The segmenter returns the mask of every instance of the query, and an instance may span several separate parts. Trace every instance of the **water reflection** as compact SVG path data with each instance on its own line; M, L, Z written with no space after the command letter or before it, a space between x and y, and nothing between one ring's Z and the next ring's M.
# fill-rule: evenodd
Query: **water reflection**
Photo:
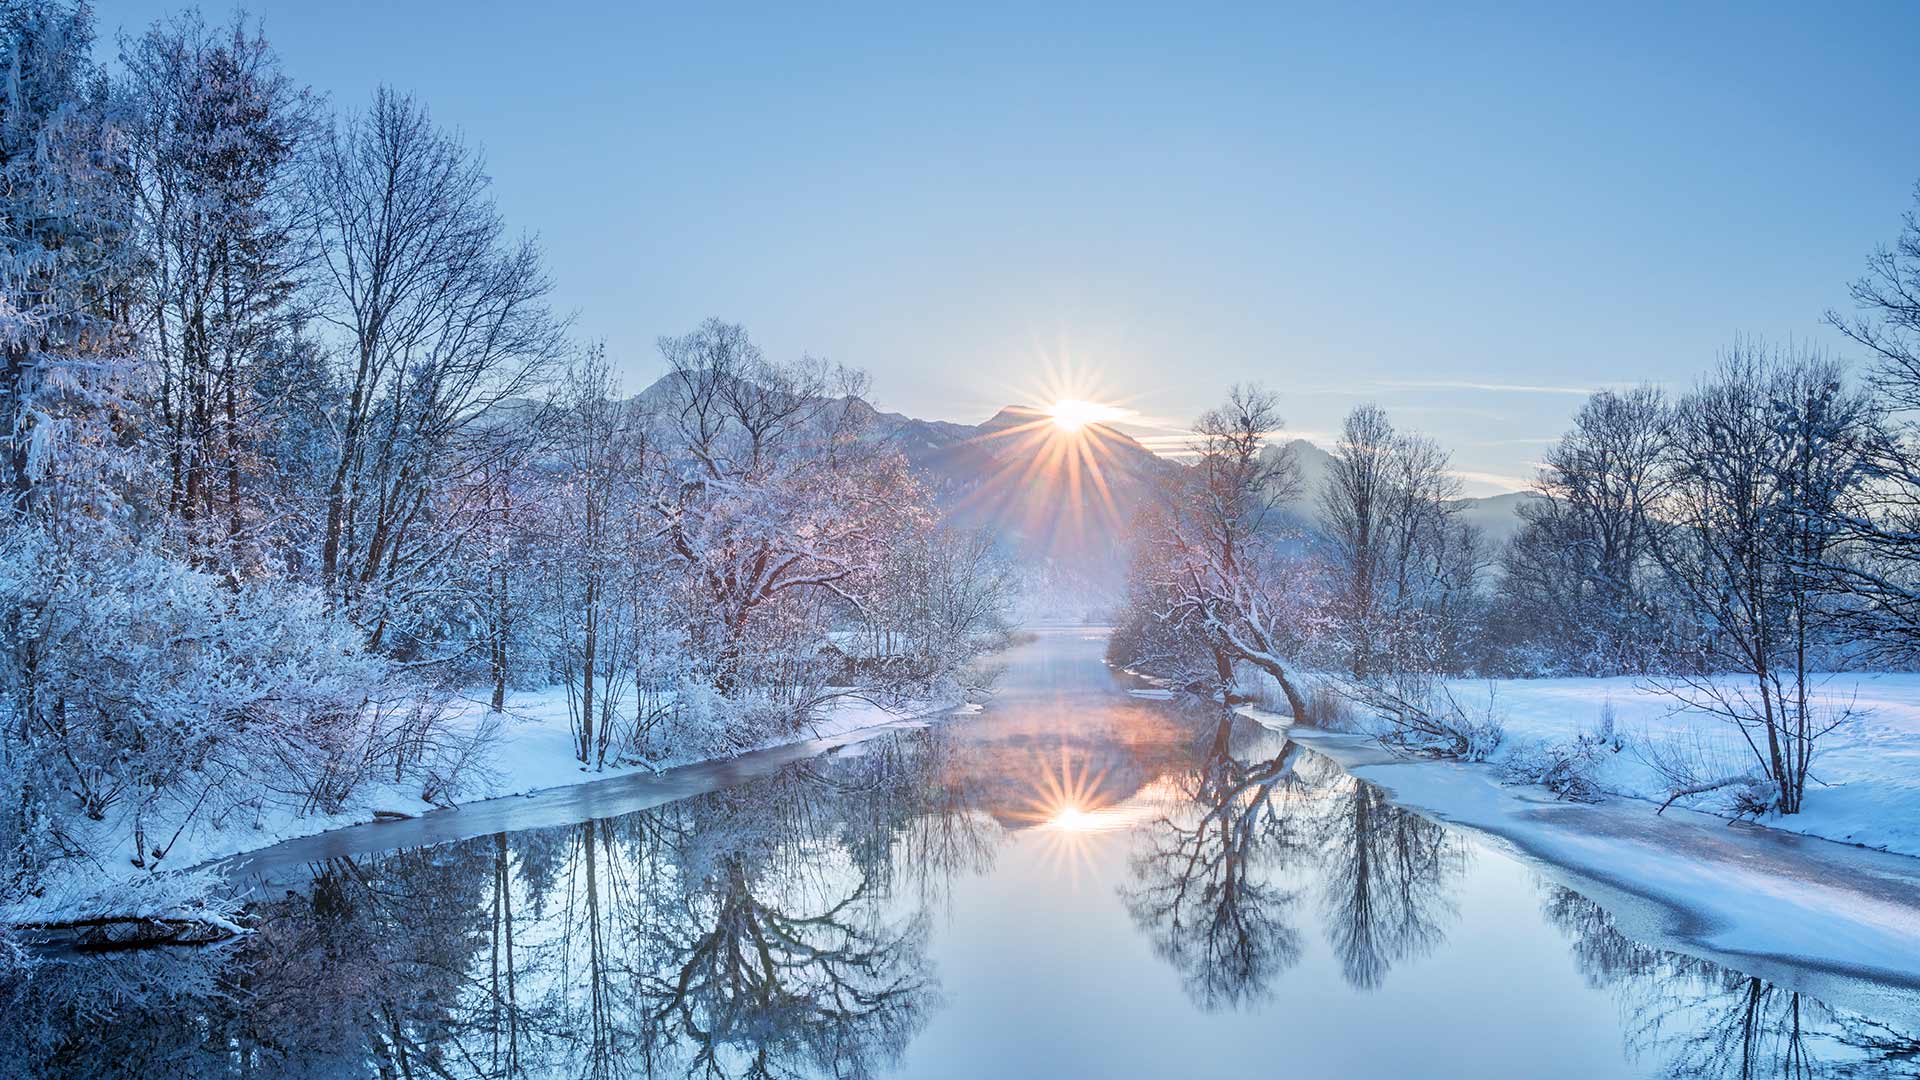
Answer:
M1179 970L1188 995L1204 1010L1238 1006L1264 999L1272 979L1299 962L1301 934L1291 921L1300 890L1279 880L1284 862L1308 850L1310 842L1296 809L1299 780L1294 770L1302 751L1288 742L1273 756L1256 759L1234 753L1232 716L1217 720L1203 757L1174 781L1176 792L1168 812L1145 829L1140 849L1131 862L1134 880L1121 890L1133 919L1152 940L1157 953Z
M831 767L800 766L761 781L634 815L317 867L311 888L261 906L257 934L225 949L51 959L17 1000L3 1054L25 1076L133 1076L868 1076L893 1063L941 999L926 955L930 905L951 873L981 870L991 857L993 826L950 780L948 740L936 731L886 739Z
M1424 957L1444 940L1446 924L1458 915L1452 890L1466 868L1467 847L1461 837L1435 822L1392 805L1380 788L1340 774L1326 781L1320 807L1321 894L1330 944L1339 958L1345 980L1359 990L1379 989L1393 965Z
M1561 937L1590 985L1617 1000L1622 1046L1637 1071L1672 1077L1822 1077L1920 1075L1914 1035L1735 972L1635 943L1579 894L1546 885L1535 952L1477 956L1450 939L1489 882L1460 834L1391 805L1384 793L1282 736L1220 713L1131 701L1083 716L1049 700L951 727L892 735L734 787L625 816L315 866L309 886L259 903L253 936L222 947L47 957L28 984L0 988L0 1075L44 1077L868 1077L911 1065L914 1040L937 1018L984 1040L1005 1032L992 1000L948 998L935 957L1007 949L956 894L1015 874L990 896L1095 922L1105 913L1122 916L1119 935L1095 938L1105 972L1142 936L1154 952L1120 971L1144 993L1173 971L1194 1013L1233 1014L1317 1000L1352 1024L1395 1026L1385 988L1421 983L1423 960L1445 977L1495 961L1520 973L1564 967ZM1037 1006L1009 984L1003 996L1036 1013L1018 1021L1044 1033L1066 1025L1075 1000ZM1166 1035L1216 1031L1168 1014ZM1024 958L1004 955L1004 980L1020 979ZM1004 858L1018 844L1048 858ZM1215 1066L1241 1058L1225 1045Z
M1134 881L1121 890L1131 913L1161 956L1179 970L1190 998L1205 1011L1264 1002L1273 979L1299 962L1302 946L1293 911L1309 882L1316 883L1325 935L1349 987L1376 990L1396 963L1419 958L1443 941L1445 923L1457 913L1450 891L1466 865L1463 840L1436 823L1393 806L1379 788L1352 778L1323 756L1229 715L1203 725L1202 751L1194 765L1176 778L1169 810L1144 831L1133 865Z
M1649 947L1620 934L1612 917L1595 903L1564 887L1543 882L1543 911L1568 936L1579 968L1593 986L1612 990L1620 1007L1624 1043L1631 1058L1673 1080L1748 1080L1920 1076L1920 1036L1849 1011L1830 1007L1799 992L1698 959Z

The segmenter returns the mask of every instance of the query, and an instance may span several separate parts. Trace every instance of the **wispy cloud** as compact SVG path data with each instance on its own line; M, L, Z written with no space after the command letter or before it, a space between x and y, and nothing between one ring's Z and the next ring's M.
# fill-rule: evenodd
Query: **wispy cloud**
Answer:
M1514 446L1551 445L1560 442L1560 436L1538 436L1530 437L1482 440L1465 440L1456 444L1464 447L1485 448Z
M1609 385L1587 386L1563 386L1532 384L1485 382L1466 380L1381 380L1377 385L1398 389L1424 389L1465 390L1487 392L1588 396L1603 389L1614 388Z
M1190 430L1191 424L1172 419L1145 414L1127 409L1128 415L1119 421L1119 426L1150 429L1168 432L1186 432Z
M1531 480L1496 473L1468 470L1450 470L1450 475L1462 480L1481 483L1502 489L1508 492L1515 492L1527 490L1532 486Z
M1163 456L1171 456L1176 452L1188 450L1196 437L1192 431L1187 430L1171 434L1145 434L1128 432L1137 442ZM1338 437L1329 433L1283 429L1268 434L1269 441L1282 445L1298 440L1304 440L1317 445L1330 445Z

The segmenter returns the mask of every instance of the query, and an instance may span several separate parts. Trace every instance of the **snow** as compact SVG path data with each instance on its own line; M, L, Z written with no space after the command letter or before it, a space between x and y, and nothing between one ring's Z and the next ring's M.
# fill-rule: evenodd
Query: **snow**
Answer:
M182 831L157 875L119 859L81 860L67 866L62 874L45 882L44 894L14 908L0 909L0 923L73 917L74 911L89 912L130 895L120 884L155 878L199 882L208 863L291 840L373 821L378 817L415 817L445 808L423 801L417 785L410 789L389 784L368 786L342 813L304 814L290 805L268 805L248 821L193 821ZM477 689L462 697L450 722L452 731L470 733L491 725L497 729L471 770L463 776L459 797L466 803L527 794L697 763L694 757L590 769L576 760L566 686L557 685L507 696L501 717L490 713L486 692ZM801 731L788 738L770 740L755 749L833 737L878 726L970 708L956 701L930 702L894 711L863 699L837 699Z
M1489 766L1434 759L1407 760L1386 752L1369 737L1290 726L1286 717L1248 706L1240 712L1333 758L1354 775L1387 789L1397 803L1489 836L1585 894L1604 901L1629 933L1804 988L1828 1001L1865 1009L1914 1008L1914 998L1890 987L1911 986L1920 967L1920 863L1901 856L1812 841L1679 808L1657 817L1646 803L1624 800L1585 805L1558 801L1540 789L1502 783ZM1543 687L1538 704L1559 700L1562 712L1601 689L1618 692L1632 680L1556 680L1560 687ZM1567 685L1576 683L1611 683L1606 687Z
M1920 855L1920 674L1832 674L1820 678L1819 693L1837 710L1851 705L1855 716L1817 742L1808 793L1801 814L1765 817L1761 823L1771 828L1912 855ZM1453 688L1463 701L1485 704L1489 691L1506 736L1493 764L1545 742L1564 742L1600 727L1603 708L1610 706L1625 747L1619 752L1605 755L1595 777L1602 789L1616 796L1662 802L1670 789L1646 761L1648 747L1697 751L1732 773L1752 766L1752 757L1731 723L1685 707L1643 679L1621 678L1517 679L1454 683ZM1725 809L1709 797L1693 801L1696 808L1718 813Z
M1489 711L1504 733L1481 767L1495 776L1511 775L1517 765L1539 760L1543 747L1569 747L1578 737L1600 735L1610 712L1617 750L1596 754L1590 778L1607 799L1628 800L1651 815L1676 787L1649 762L1665 758L1689 758L1703 780L1756 771L1758 762L1731 721L1686 704L1643 677L1539 678L1448 681L1445 687L1476 720ZM1814 715L1847 718L1816 742L1805 803L1796 816L1766 815L1758 823L1771 829L1920 857L1920 673L1834 673L1814 676ZM1285 711L1284 701L1270 677L1244 670L1238 690L1277 714ZM1678 799L1674 805L1727 817L1736 816L1727 790ZM1737 675L1717 678L1730 691L1745 685ZM1364 717L1346 730L1368 730Z

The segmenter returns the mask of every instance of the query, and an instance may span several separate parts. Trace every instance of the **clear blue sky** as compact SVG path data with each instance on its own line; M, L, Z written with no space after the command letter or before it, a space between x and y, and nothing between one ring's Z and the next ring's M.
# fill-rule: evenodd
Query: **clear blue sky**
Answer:
M652 5L254 2L291 74L352 107L383 81L415 92L487 151L505 213L545 243L564 307L621 362L636 389L659 371L652 341L714 314L744 323L774 356L808 351L869 369L884 408L972 422L1012 399L1035 396L1042 371L1070 363L1149 418L1188 419L1240 379L1280 389L1292 428L1321 439L1355 401L1370 398L1451 446L1462 473L1521 478L1579 401L1575 394L1485 387L1575 388L1652 379L1684 387L1736 333L1838 346L1820 324L1875 245L1892 241L1920 174L1920 4L1542 8L1202 9L954 5L942 14L908 7ZM176 7L151 0L103 0L97 8L104 38Z

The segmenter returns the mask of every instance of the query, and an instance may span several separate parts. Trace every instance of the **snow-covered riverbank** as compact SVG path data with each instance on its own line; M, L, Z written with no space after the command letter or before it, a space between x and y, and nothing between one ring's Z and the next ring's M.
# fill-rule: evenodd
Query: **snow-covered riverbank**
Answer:
M1820 678L1817 693L1839 726L1819 739L1804 808L1793 816L1768 815L1759 821L1764 827L1911 855L1920 855L1920 675L1904 673L1826 675ZM1494 764L1597 730L1608 712L1621 743L1621 752L1597 755L1593 777L1611 796L1662 802L1670 789L1648 759L1661 752L1696 757L1705 771L1722 774L1752 767L1755 760L1730 722L1680 705L1643 680L1627 677L1600 679L1517 679L1458 684L1455 689L1465 700L1490 700L1506 740ZM1682 802L1709 813L1725 814L1723 801L1711 795Z
M1367 736L1292 726L1285 717L1249 705L1242 713L1333 758L1353 774L1388 790L1401 805L1499 839L1596 899L1604 900L1635 936L1666 939L1689 951L1773 977L1804 980L1811 970L1828 997L1855 1000L1882 995L1889 986L1920 987L1920 860L1815 839L1676 807L1659 816L1651 804L1626 798L1586 805L1563 802L1540 789L1503 783L1493 766L1428 759L1407 759L1388 752Z
M94 915L148 914L148 908L164 908L203 889L212 878L202 871L210 864L285 842L390 818L417 817L450 809L425 800L417 787L367 785L338 813L303 813L300 807L266 799L251 814L198 815L181 827L158 870L141 869L124 858L103 858L68 865L41 897L0 914L0 922L13 924ZM462 805L636 775L647 775L708 760L698 755L592 769L578 762L565 687L557 686L509 695L501 714L493 714L479 693L460 699L447 723L448 732L465 737L490 728L472 761L463 768L454 801ZM894 711L864 700L841 699L792 737L769 739L742 752L838 736L894 723L972 708L957 701L927 703Z
M470 732L490 723L497 728L463 779L456 799L460 803L524 794L632 774L648 774L708 759L701 755L676 756L641 764L610 763L598 770L581 764L576 756L570 709L564 685L510 695L497 719L478 695L464 700L449 726L452 730ZM444 808L423 800L418 790L371 788L347 811L338 814L300 816L284 809L262 815L258 821L224 829L206 829L181 843L171 860L176 866L191 866L294 838L367 822L384 815L415 816ZM769 739L747 750L836 735L955 709L959 702L932 703L897 711L863 700L843 698L791 737Z
M1446 687L1463 709L1501 731L1483 766L1506 783L1522 784L1557 749L1563 751L1584 737L1589 743L1578 768L1603 798L1632 800L1652 814L1675 787L1655 763L1682 764L1705 778L1752 772L1758 763L1732 722L1685 703L1642 678L1617 677L1455 680ZM1757 823L1768 828L1920 857L1920 673L1839 673L1817 677L1817 710L1838 723L1817 741L1805 804L1797 815L1766 815ZM1729 790L1678 799L1675 805L1725 817L1735 814ZM1241 690L1276 712L1285 709L1280 695L1269 679L1248 677ZM1732 692L1741 682L1731 675L1719 681ZM1370 722L1360 716L1353 730L1365 734Z

